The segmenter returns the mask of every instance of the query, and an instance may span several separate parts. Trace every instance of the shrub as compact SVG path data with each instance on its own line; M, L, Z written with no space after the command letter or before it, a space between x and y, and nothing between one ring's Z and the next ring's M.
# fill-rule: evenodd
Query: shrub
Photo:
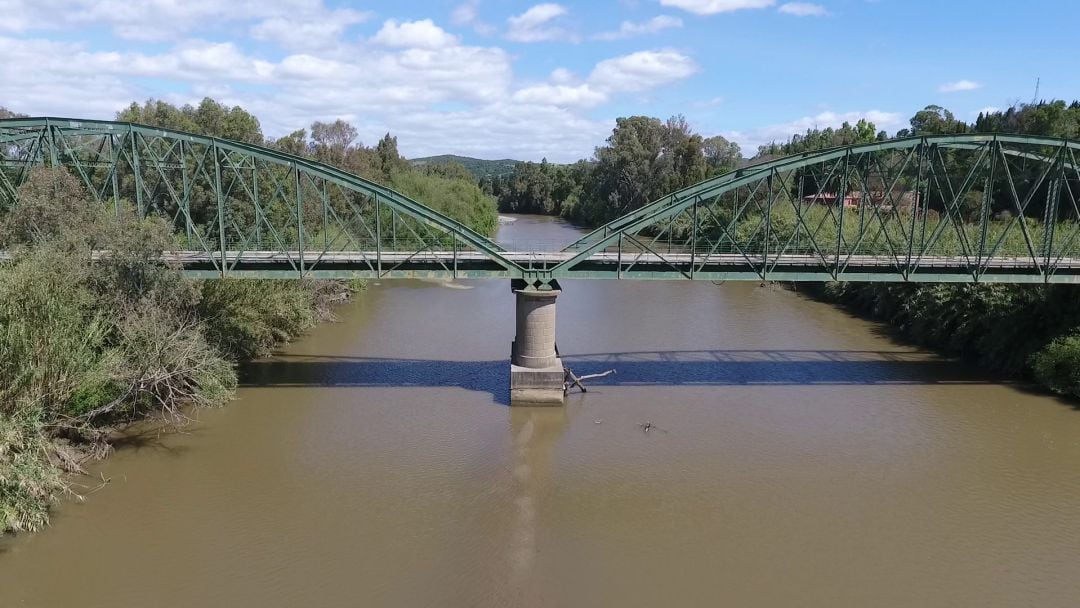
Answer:
M1031 365L1034 376L1039 383L1056 393L1080 398L1080 335L1070 335L1058 338L1033 355L1031 359Z
M34 531L48 523L47 508L51 501L64 487L60 470L50 460L52 445L43 432L39 421L23 416L13 417L0 413L0 531Z
M312 293L308 287L299 281L279 280L258 281L239 279L224 279L204 282L202 286L202 297L198 307L199 316L204 320L208 338L222 353L242 359L266 355L279 343L287 341L313 326L317 321Z

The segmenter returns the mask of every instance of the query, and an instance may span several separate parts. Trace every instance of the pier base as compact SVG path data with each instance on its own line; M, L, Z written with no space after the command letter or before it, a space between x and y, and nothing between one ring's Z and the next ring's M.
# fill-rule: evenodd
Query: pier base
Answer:
M538 369L527 368L510 364L510 406L562 406L564 402L564 371L560 361L557 365L548 368Z
M511 348L510 385L510 400L512 406L555 406L564 404L564 369L558 354L555 341L556 329L556 300L561 291L555 281L538 287L530 286L520 281L514 281L512 288L516 296L516 336Z

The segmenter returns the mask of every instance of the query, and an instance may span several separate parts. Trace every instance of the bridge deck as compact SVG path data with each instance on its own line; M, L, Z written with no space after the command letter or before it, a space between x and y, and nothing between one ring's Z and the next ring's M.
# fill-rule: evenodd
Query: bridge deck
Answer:
M840 280L851 281L973 282L976 268L981 269L979 282L1057 283L1080 283L1080 258L1047 258L1036 263L1029 257L997 256L981 260L960 256L929 255L898 258L884 255L853 255L825 256L810 254L764 255L760 254L616 252L596 252L584 262L555 278L741 281L765 280L814 282ZM519 278L521 273L506 269L480 252L428 251L404 253L382 251L320 252L249 251L225 253L225 275L243 277L295 277L300 274L315 278ZM221 277L221 256L217 253L178 251L165 254L168 261L180 264L191 276ZM517 251L504 253L504 257L519 265L526 273L540 275L576 254L572 252L534 252Z

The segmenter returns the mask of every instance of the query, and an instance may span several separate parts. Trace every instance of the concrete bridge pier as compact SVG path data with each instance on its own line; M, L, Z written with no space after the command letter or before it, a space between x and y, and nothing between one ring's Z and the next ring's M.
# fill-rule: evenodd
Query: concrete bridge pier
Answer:
M510 378L510 400L512 406L561 406L564 402L564 369L556 347L556 300L562 291L556 281L535 286L516 279L512 284L512 289L516 296L516 335L512 347Z

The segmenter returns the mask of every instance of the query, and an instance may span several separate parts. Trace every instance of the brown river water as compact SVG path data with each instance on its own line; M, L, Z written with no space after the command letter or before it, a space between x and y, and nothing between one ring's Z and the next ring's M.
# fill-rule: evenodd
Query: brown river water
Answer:
M1080 410L891 340L881 327L790 291L753 284L566 282L559 303L559 347L576 373L618 370L555 410L508 408L508 355L514 327L513 296L506 280L453 283L389 282L374 285L340 311L340 322L319 327L274 358L250 364L237 400L175 434L139 433L81 482L111 482L82 503L66 502L54 510L52 526L40 533L0 540L0 606L68 607L525 606L1034 606L1080 607ZM578 232L551 219L523 217L500 230L503 241L573 240Z

